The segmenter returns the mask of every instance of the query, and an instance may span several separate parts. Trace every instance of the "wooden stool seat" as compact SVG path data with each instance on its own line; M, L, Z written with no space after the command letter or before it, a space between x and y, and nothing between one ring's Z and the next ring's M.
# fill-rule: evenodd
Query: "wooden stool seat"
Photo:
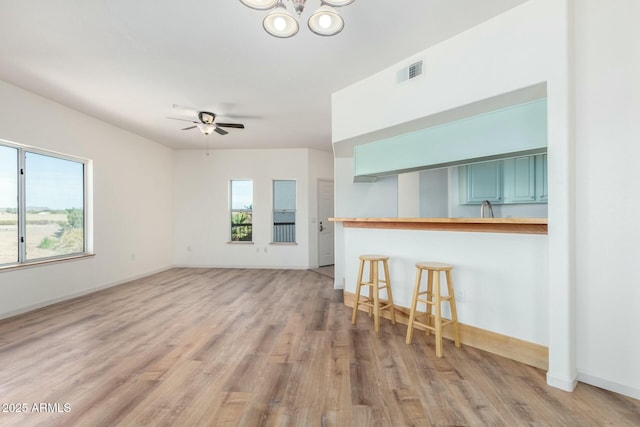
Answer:
M446 263L430 262L422 262L416 264L416 278L409 319L407 332L406 343L410 344L412 340L414 325L418 325L423 327L428 336L432 330L435 334L436 346L436 357L442 357L442 328L447 325L452 324L454 329L454 339L456 347L460 347L459 331L452 278L451 273L454 267ZM444 319L441 315L441 305L443 301L449 302L451 314L451 319ZM440 275L441 271L445 273L448 295L443 296L441 293L440 282ZM422 272L427 270L427 287L426 291L420 291ZM417 306L418 302L426 304L426 313L421 313L417 312ZM425 317L425 323L415 321L419 317ZM435 306L435 314L431 311Z
M396 323L388 265L389 256L381 255L362 255L358 257L360 263L354 304L352 318L352 324L356 324L358 308L361 305L369 307L369 317L374 317L374 328L377 333L379 330L379 325L380 311L385 309L390 311L392 324ZM363 300L360 299L361 291L363 285L369 287L368 296ZM369 263L369 281L363 281L363 275L365 267L365 263ZM381 262L383 266L384 278L379 278L379 263ZM386 300L380 299L380 290L386 290L387 296Z
M453 268L454 267L449 264L436 262L422 262L416 264L416 268L418 268L424 270L443 271L452 270Z
M359 258L360 260L369 261L388 261L389 257L388 256L380 255L360 255Z

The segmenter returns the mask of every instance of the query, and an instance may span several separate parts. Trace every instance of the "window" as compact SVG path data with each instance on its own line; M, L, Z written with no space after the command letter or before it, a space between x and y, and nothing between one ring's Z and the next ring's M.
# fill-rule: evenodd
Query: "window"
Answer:
M12 147L0 146L0 265L4 264L17 263L19 250L18 242L19 238L18 229L18 150Z
M253 184L251 180L231 180L231 241L252 241L252 222Z
M27 263L38 260L81 254L86 252L85 213L85 161L63 157L12 146L0 145L0 265Z
M296 195L296 181L292 180L273 180L273 243L288 242L296 242L295 229Z

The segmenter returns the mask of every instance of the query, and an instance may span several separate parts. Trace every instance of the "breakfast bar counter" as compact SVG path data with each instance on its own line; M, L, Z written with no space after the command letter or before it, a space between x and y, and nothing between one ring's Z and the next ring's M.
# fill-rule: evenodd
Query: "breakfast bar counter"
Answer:
M415 280L415 264L422 262L442 262L454 266L453 277L462 344L476 347L545 369L547 364L549 287L547 218L405 218L337 217L331 219L336 225L336 258L348 261L344 263L336 263L335 270L336 287L344 288L345 305L353 306L356 289L359 255L376 254L387 256L394 304L401 324L407 319ZM443 308L443 317L450 318L446 304ZM407 329L397 328L402 334Z
M341 222L346 228L372 228L418 230L427 230L481 232L528 234L547 234L548 223L546 218L330 218L330 221Z

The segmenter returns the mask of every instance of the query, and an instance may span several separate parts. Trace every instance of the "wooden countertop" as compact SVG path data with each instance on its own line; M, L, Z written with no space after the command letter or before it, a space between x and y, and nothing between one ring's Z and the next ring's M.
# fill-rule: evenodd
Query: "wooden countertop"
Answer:
M355 228L372 228L395 229L422 230L453 231L531 234L548 234L548 223L547 218L329 218L330 221L343 223L344 227Z

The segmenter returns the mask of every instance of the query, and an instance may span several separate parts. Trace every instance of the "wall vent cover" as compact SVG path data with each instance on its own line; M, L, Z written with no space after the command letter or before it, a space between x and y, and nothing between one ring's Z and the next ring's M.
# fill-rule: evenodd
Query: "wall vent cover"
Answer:
M423 61L421 60L411 64L410 65L399 70L397 74L397 82L400 83L416 78L423 74Z
M423 64L422 60L412 64L408 67L408 78L411 79L417 77L422 74L422 68Z

